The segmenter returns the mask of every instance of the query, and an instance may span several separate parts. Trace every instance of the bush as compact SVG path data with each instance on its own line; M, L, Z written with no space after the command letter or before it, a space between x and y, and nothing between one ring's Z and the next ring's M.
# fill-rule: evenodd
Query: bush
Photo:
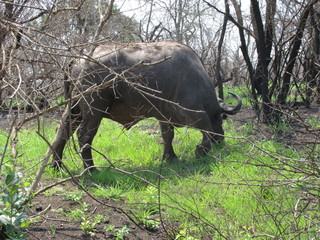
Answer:
M21 230L29 225L27 218L24 213L25 209L25 202L28 198L28 192L29 182L24 182L23 175L19 172L15 172L14 168L8 166L4 166L4 170L1 176L2 181L1 185L0 202L0 239L26 239L24 234L25 233Z

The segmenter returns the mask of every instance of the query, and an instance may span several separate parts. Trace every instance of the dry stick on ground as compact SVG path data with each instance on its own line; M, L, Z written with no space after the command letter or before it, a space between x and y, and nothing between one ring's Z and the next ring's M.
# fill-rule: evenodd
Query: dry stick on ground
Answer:
M83 191L91 198L102 205L117 210L123 214L138 227L141 229L142 229L136 221L122 208L108 204L105 203L96 198L80 184L78 182L75 178L79 178L87 172L90 168L90 167L84 170L80 175L74 176L72 174L66 166L64 164L64 168L67 172L70 177L66 180L66 179L62 181L61 180L59 184L64 182L67 181L71 180ZM40 190L42 191L39 191L35 194L39 194L44 191ZM115 169L123 172L126 172L124 171L120 169ZM131 175L135 175L134 174L127 172L125 173L127 173ZM136 176L137 177L140 179L144 179L142 177ZM52 187L50 185L49 188L44 189L47 190ZM101 167L104 168L110 168L108 167ZM57 184L54 184L55 187ZM145 180L145 181L149 183L149 182Z

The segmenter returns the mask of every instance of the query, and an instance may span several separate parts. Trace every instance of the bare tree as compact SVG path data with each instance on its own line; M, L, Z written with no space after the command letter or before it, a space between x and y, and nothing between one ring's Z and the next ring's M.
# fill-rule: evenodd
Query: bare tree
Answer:
M0 91L1 107L6 108L9 103L8 100L12 98L14 107L28 111L39 110L39 105L45 102L47 106L60 99L63 85L65 70L69 65L71 58L79 56L84 52L89 55L97 45L117 41L135 41L135 37L132 33L134 28L139 27L136 22L120 13L116 7L112 8L114 1L97 0L93 1L80 0L74 1L56 1L52 2L42 1L32 1L13 0L9 1L0 1L1 8L0 15L0 39L2 55L0 62L1 72ZM110 19L111 12L115 17Z
M177 41L188 45L195 49L200 57L208 67L209 72L213 72L214 67L211 64L215 62L216 52L216 48L219 36L213 28L216 26L220 26L220 16L217 21L212 15L212 13L208 6L201 1L185 1L187 0L171 1L154 0L150 1L143 1L145 4L146 14L140 21L140 30L136 34L142 42L153 41Z
M297 61L301 44L305 41L305 31L306 25L313 8L318 1L311 1L302 3L297 9L296 15L292 11L290 2L286 6L285 1L277 4L277 1L266 1L265 5L255 0L251 0L251 13L250 17L253 26L248 25L244 22L240 4L235 0L231 0L235 9L237 20L234 19L230 14L220 11L222 13L228 15L229 20L233 22L238 29L241 43L241 50L247 66L251 83L252 96L253 96L255 109L259 109L259 101L258 96L261 96L261 103L264 121L268 123L277 123L281 117L281 111L275 109L281 106L282 109L287 103L287 98L292 85L292 77L295 73L299 74L299 66L296 66ZM249 51L248 40L253 36L255 40L254 50L256 50L256 55L250 56ZM261 14L264 8L266 13ZM245 32L249 33L246 39ZM254 68L254 62L256 62L256 66ZM273 104L272 99L276 99Z
M290 51L288 62L284 72L282 85L278 96L277 101L280 105L284 105L286 101L288 94L290 86L290 82L293 71L295 64L299 51L301 45L304 32L306 25L307 20L309 16L311 10L315 2L313 1L312 1L306 5L303 11L298 24L296 32L292 40L292 45Z
M218 45L217 59L216 63L215 72L216 80L218 87L218 94L221 99L224 99L223 88L223 78L221 72L221 63L222 51L222 47L225 35L228 19L228 15L230 14L229 5L229 4L228 0L225 0L225 13L226 13L224 17L222 29Z

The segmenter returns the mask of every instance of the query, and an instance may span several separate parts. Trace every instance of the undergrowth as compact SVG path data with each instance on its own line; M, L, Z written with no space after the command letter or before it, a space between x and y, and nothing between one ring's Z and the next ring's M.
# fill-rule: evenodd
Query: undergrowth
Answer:
M157 121L152 119L139 123L128 132L119 125L109 120L103 120L93 144L95 165L104 166L92 176L84 176L82 180L83 186L96 196L124 202L132 216L139 223L150 230L155 230L161 227L161 222L165 223L167 235L174 239L248 239L254 237L272 237L278 239L288 239L298 237L302 239L315 239L319 238L319 184L319 173L315 161L320 157L316 151L308 151L292 148L283 143L254 134L258 129L251 119L240 125L231 119L225 121L226 138L225 143L213 147L208 156L198 159L194 159L194 151L202 136L200 132L189 128L180 128L175 131L174 149L182 161L173 163L162 161L162 141ZM51 141L54 135L54 126L49 125L38 133L30 128L20 132L18 149L20 154L16 162L30 177L34 174L48 146L39 135L44 135ZM65 163L73 174L82 172L82 165L77 152L77 144L70 141L64 153ZM48 168L44 178L68 177L66 172L56 173Z

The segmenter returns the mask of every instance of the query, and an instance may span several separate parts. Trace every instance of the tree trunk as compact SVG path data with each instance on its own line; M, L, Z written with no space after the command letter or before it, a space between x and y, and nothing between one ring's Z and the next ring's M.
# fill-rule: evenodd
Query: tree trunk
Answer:
M221 73L221 65L222 47L225 35L228 18L229 12L229 5L228 0L225 0L225 8L226 14L224 15L224 19L221 33L218 45L218 54L216 62L216 65L215 74L218 87L218 92L219 98L224 99L223 88L223 81L224 79Z
M235 0L231 0L236 12L237 20L239 22L237 22L229 16L230 19L238 28L241 44L240 48L244 58L249 74L250 82L251 84L252 96L254 100L254 105L253 107L256 111L258 108L258 101L256 92L254 87L253 86L254 73L254 69L249 56L247 45L246 43L244 30L243 25L243 19L241 11L240 4Z
M313 37L314 35L313 42L313 70L312 74L313 78L313 84L315 88L316 86L316 94L317 102L320 103L320 78L318 73L320 72L320 64L319 66L320 60L320 21L319 16L320 18L320 12L315 10L314 5L311 9L311 22L313 30Z
M272 32L273 26L272 21L267 27L266 36L264 29L261 15L258 0L251 0L251 7L254 31L255 33L256 42L258 57L258 64L254 74L254 78L253 85L261 95L262 99L262 104L263 118L264 122L268 123L272 123L273 119L272 112L270 106L270 100L268 96L269 91L268 88L268 78L269 80L268 71L268 65L270 61L270 55L272 44ZM271 15L266 18L273 18Z
M280 90L280 92L277 99L277 103L280 105L284 105L286 102L287 96L289 92L291 77L294 67L297 56L298 55L301 44L301 40L303 36L304 31L308 17L309 17L310 11L314 3L314 1L307 6L306 7L300 19L297 31L292 41L292 47L289 56L289 60L285 69L283 79L282 86Z
M306 95L304 103L306 108L310 108L314 96L318 97L316 93L317 83L317 73L319 72L319 68L317 67L316 63L319 62L320 48L320 39L319 32L320 32L318 27L320 27L316 20L314 7L313 5L310 9L310 19L311 27L310 31L312 35L311 34L312 41L311 39L312 44L310 47L308 53L307 51L307 56L305 56L304 71L305 80L306 84Z
M9 33L9 28L5 26L7 25L1 24L0 27L0 49L1 53L4 53L0 59L0 110L3 106L4 102L2 97L4 88L4 79L6 75L6 67L7 61L5 52L5 40L7 36ZM8 20L12 20L13 16L13 0L7 0L5 4L4 19Z

